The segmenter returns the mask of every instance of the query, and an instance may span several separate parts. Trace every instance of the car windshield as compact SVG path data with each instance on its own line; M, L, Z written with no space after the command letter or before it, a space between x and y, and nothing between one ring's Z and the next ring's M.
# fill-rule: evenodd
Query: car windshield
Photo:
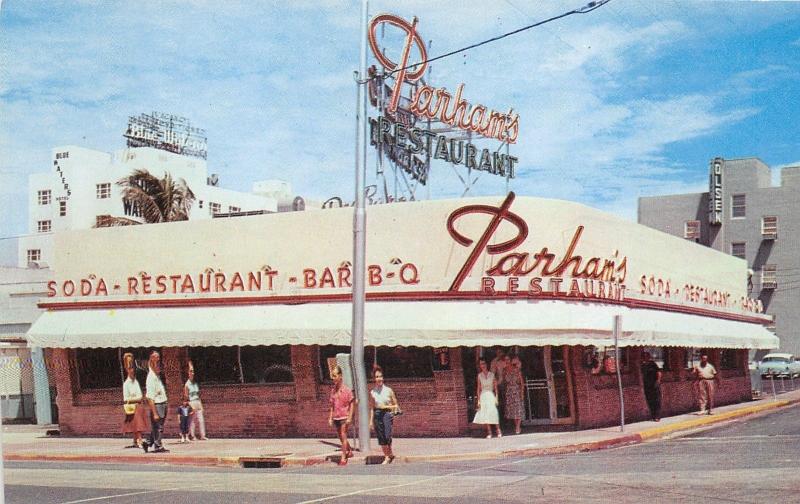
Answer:
M784 357L765 357L762 362L768 363L769 362L773 362L784 363L789 362L789 359L788 359Z

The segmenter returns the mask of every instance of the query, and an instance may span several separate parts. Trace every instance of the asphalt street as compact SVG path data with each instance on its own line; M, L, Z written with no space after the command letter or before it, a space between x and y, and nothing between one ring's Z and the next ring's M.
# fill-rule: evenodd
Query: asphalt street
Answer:
M276 469L196 468L187 467L49 463L5 463L5 494L7 503L128 503L265 502L276 503L323 502L361 503L372 502L436 503L445 502L611 502L620 503L731 502L800 502L800 407L792 407L767 415L749 418L686 436L598 452L526 459L503 459L490 461L377 465L320 466Z

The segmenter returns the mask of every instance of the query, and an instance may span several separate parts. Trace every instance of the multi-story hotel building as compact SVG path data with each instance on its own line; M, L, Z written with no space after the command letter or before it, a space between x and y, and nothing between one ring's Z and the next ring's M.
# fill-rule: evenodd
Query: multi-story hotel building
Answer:
M800 220L800 166L785 167L780 171L780 185L773 185L770 167L757 158L731 159L714 158L710 163L709 192L639 198L637 222L743 259L752 273L750 280L751 296L761 301L766 312L774 317L774 330L780 339L782 350L800 355L800 265L798 238Z

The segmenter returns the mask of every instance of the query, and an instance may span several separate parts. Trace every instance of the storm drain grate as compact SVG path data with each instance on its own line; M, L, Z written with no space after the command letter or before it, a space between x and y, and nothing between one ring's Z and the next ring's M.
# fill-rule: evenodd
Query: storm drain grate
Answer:
M251 457L247 458L240 458L239 463L242 468L281 468L284 464L284 458L278 457Z

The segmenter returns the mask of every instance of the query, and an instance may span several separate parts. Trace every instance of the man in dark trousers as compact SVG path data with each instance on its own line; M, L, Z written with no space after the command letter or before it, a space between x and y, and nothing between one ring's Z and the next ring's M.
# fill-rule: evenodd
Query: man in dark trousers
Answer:
M653 421L660 421L661 398L660 385L662 378L662 372L657 363L653 361L651 354L648 352L644 352L641 367L643 389L647 404Z

